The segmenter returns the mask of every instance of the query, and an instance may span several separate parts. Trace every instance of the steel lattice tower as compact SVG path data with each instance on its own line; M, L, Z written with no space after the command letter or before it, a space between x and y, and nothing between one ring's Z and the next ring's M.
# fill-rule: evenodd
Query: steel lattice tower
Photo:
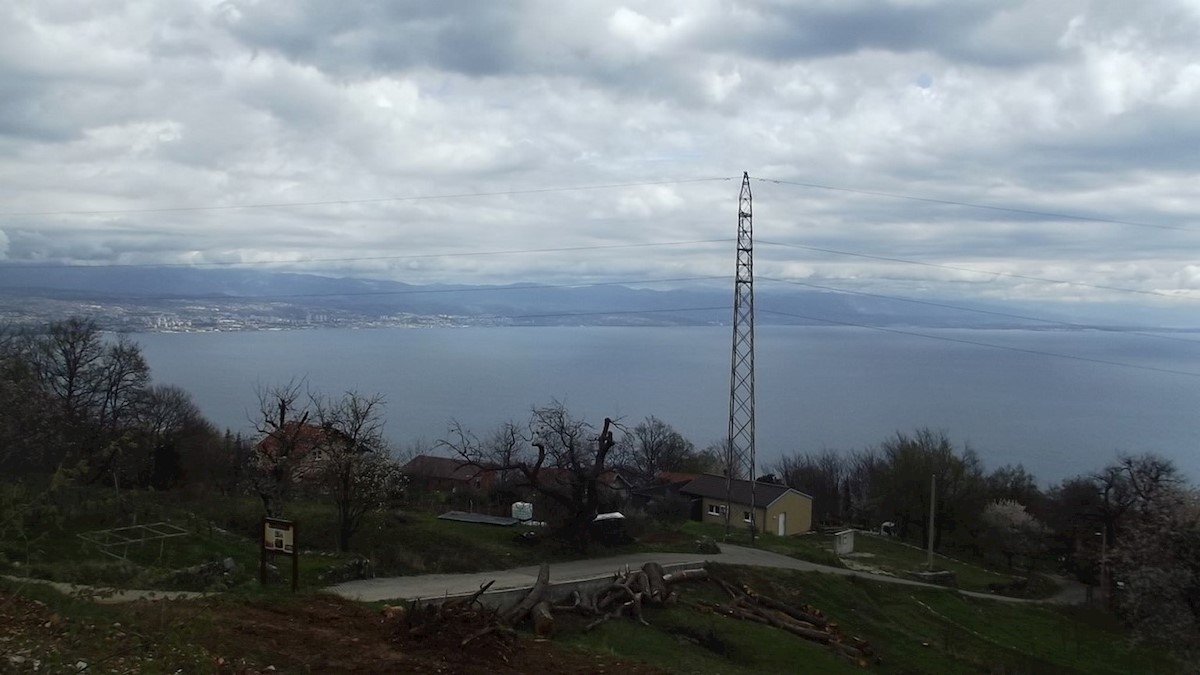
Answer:
M751 520L756 522L755 483L755 405L753 255L752 220L752 197L748 173L744 172L739 201L736 269L734 295L731 372L727 475L726 536L730 531L730 514L733 504L733 487L739 475L743 473L750 482L749 500ZM758 523L751 521L750 527L752 542Z

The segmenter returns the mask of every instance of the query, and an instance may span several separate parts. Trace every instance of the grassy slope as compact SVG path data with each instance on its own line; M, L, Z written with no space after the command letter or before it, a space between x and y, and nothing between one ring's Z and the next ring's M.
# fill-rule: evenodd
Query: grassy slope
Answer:
M858 563L883 569L898 576L903 576L910 572L925 569L927 554L921 550L894 540L859 533L855 538L855 552L870 555L854 559ZM1014 581L1014 575L979 564L965 562L935 555L934 560L935 568L955 572L957 588L987 593L989 584L1004 584ZM1032 574L1025 597L1048 597L1054 594L1058 589L1055 583L1044 575Z
M754 543L756 547L811 562L842 568L842 563L832 551L832 536L813 533L804 535L782 537L770 534L760 534ZM706 536L711 538L718 543L724 541L735 545L750 546L750 538L746 529L736 528L726 538L723 526L707 523L689 521L682 526L681 530L696 539Z
M878 650L882 660L867 669L874 673L975 673L984 672L1129 674L1175 672L1172 664L1150 650L1128 648L1123 632L1108 617L1077 608L1060 608L972 599L947 591L913 589L812 573L717 567L718 574L745 582L757 590L792 602L806 602L820 608L847 633L864 637ZM863 671L818 646L768 627L679 608L650 613L651 629L625 622L610 622L589 633L577 634L568 638L576 647L638 658L683 673L846 673Z
M210 495L194 498L178 493L125 493L119 502L108 490L79 489L63 495L54 519L41 528L42 535L26 547L22 541L0 540L0 571L60 581L131 588L164 588L172 590L206 590L169 582L170 571L230 557L239 565L234 584L249 585L257 580L259 555L256 543L261 521L261 504L253 498ZM440 520L428 513L406 513L401 516L382 514L367 517L354 540L354 552L373 559L378 575L473 572L576 559L580 555L548 539L531 546L514 541L521 529ZM298 523L301 583L307 587L321 586L320 575L350 556L336 553L336 513L331 505L311 502L290 503L288 515ZM80 532L167 520L191 532L187 536L114 549L129 560L117 561L77 536ZM588 554L596 556L654 550L693 550L694 537L679 532L652 532L647 542L614 548L594 547ZM277 561L286 576L290 561L283 558ZM3 560L20 565L4 568Z
M257 576L258 552L254 544L260 523L261 506L254 498L207 495L192 499L180 494L128 493L118 502L109 490L76 490L64 497L58 511L62 517L45 527L45 534L27 550L17 542L0 542L0 549L9 559L26 564L21 573L62 581L177 590L202 590L166 580L169 571L231 556L240 566L236 583L252 583ZM438 520L429 513L408 513L400 517L384 514L368 517L355 539L355 551L374 560L378 575L470 572L568 560L579 556L549 540L532 546L514 542L518 529ZM297 502L290 505L289 513L300 525L300 549L319 552L301 556L301 578L304 586L317 586L322 573L346 557L328 552L336 550L335 510L328 504ZM82 531L167 520L186 528L192 535L128 548L129 563L114 560L75 536ZM676 528L657 529L644 533L640 543L613 549L597 547L589 552L594 556L641 551L694 551L694 541L703 537L748 546L748 533L739 527L726 539L723 526L689 521ZM874 555L858 561L902 575L923 566L923 552L878 537L856 537L857 549ZM831 550L831 536L816 534L782 538L768 534L757 537L756 547L825 565L842 566ZM1010 576L939 558L939 565L957 572L960 588L985 591L988 583L1008 581ZM1054 592L1051 586L1040 590L1045 594Z

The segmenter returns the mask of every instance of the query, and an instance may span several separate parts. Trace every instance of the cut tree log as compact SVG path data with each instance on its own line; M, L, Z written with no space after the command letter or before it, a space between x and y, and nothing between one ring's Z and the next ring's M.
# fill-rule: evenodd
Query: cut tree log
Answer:
M827 621L823 617L786 604L772 598L752 593L748 594L753 601L765 607L775 610L783 612L794 619L811 624L816 627L823 628L827 625Z
M533 619L535 634L543 638L547 638L552 637L555 631L555 620L552 613L550 603L542 601L533 607L530 613Z
M667 594L666 584L664 580L664 571L660 563L652 561L645 563L642 569L644 575L646 579L649 591L648 597L653 603L660 604L665 601Z
M549 582L549 564L543 563L540 568L536 582L524 599L509 609L502 613L501 617L504 622L510 625L518 625L540 601Z
M683 582L707 580L709 578L707 569L700 568L685 570L664 575L663 578L664 583L669 585Z

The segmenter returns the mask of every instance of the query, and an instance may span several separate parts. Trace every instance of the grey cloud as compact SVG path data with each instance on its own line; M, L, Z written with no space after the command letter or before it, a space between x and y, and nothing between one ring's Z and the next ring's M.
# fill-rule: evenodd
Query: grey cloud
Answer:
M655 2L619 7L605 3L352 3L343 7L314 1L297 4L154 4L148 13L113 8L55 28L74 48L56 57L30 31L0 47L0 142L0 199L8 211L268 203L515 190L740 173L889 192L1153 222L1187 223L1199 133L1190 113L1200 102L1186 72L1200 57L1154 13L1175 3L1138 3L1138 9L1099 3L756 3ZM732 236L737 181L673 187L278 209L0 220L13 259L138 261L241 260L479 251ZM1140 271L1129 283L1179 283L1179 252L1194 248L1194 235L1100 225L1089 228L985 211L755 183L760 237L923 260L968 262L1096 279L1115 261L1135 261ZM597 277L635 278L728 272L728 250L683 248L485 258L459 257L299 270L357 270L412 281L510 282L572 279L586 270ZM902 269L762 247L763 264L885 290L899 278L915 287L953 283L1009 293L1055 293L912 266ZM1182 9L1165 15L1186 26Z
M253 47L276 50L294 60L312 64L340 75L369 75L427 66L472 75L498 74L512 69L516 55L512 39L518 18L518 6L511 3L439 2L365 2L340 5L314 0L282 6L233 1L222 10L221 21L239 38Z
M81 132L80 126L61 114L67 110L66 101L55 101L56 97L41 90L39 86L28 78L10 74L0 74L0 135L43 142L59 142L78 137Z
M983 2L964 0L930 3L885 3L851 0L840 2L806 3L761 2L749 5L755 8L754 27L743 31L735 18L729 26L713 28L733 37L728 41L740 51L771 60L790 60L841 55L862 50L901 52L927 51L989 65L1017 66L1043 59L1052 51L1044 42L1032 42L1027 37L1019 47L1000 44L982 45L989 23L1005 10L1017 6L1016 2Z

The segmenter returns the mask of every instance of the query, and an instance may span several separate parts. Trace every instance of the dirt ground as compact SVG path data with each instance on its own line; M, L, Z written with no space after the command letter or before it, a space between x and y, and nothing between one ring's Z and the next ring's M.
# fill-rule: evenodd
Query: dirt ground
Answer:
M85 672L93 673L198 672L246 675L269 673L414 673L418 674L617 673L647 675L665 672L645 665L604 655L586 653L525 636L503 643L483 639L462 649L458 635L429 636L415 640L386 622L378 611L330 596L312 595L286 601L216 600L141 602L106 611L104 620L65 617L39 601L0 591L0 672Z

